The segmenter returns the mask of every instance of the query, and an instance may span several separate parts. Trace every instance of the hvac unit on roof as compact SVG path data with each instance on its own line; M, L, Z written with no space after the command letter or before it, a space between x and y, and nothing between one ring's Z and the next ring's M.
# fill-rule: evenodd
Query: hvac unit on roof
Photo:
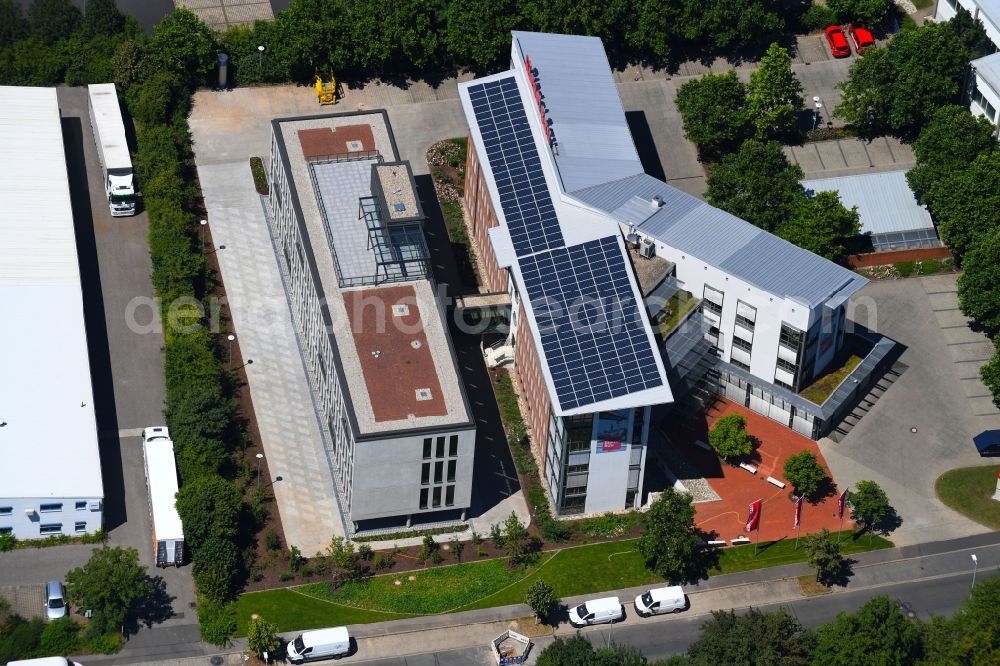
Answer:
M651 198L650 203L650 207L655 210L656 210L663 206L664 202L662 198L658 195L656 195Z
M655 256L655 245L653 241L647 238L643 238L639 245L639 253L642 257L651 258Z

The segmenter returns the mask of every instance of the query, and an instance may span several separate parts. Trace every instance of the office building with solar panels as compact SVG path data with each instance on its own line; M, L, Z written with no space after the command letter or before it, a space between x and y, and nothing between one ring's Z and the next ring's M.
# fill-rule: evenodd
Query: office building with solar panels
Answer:
M409 164L400 161L386 113L379 111L273 120L270 168L269 222L285 284L344 521L349 535L410 526L441 525L463 521L471 502L476 429L429 263L429 254L423 233L424 217Z
M486 351L487 361L511 357L529 409L526 420L554 504L561 515L636 507L640 502L652 406L667 405L655 413L697 407L711 396L721 394L815 438L850 396L816 406L797 393L839 354L846 336L845 302L867 282L864 278L780 239L644 173L602 43L599 38L514 31L509 71L460 84L459 91L470 134L464 202L490 291L509 294L512 314L510 336ZM865 358L868 372L884 350Z

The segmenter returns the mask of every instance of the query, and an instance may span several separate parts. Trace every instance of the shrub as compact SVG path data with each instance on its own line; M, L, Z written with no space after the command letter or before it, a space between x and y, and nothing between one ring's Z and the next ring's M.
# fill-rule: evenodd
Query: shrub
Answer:
M110 654L114 654L120 651L122 647L123 639L121 634L105 634L92 637L87 643L87 648L91 653Z
M0 552L6 552L14 549L17 544L17 538L11 533L4 534L0 534Z
M364 544L364 543L359 545L357 553L358 553L359 558L365 561L369 561L373 559L373 549L368 544Z
M559 599L556 597L554 589L542 579L537 579L526 591L524 599L524 603L531 608L536 618L536 622L544 621L555 605L559 604Z
M549 517L539 522L539 530L542 536L546 541L553 542L561 542L569 540L572 536L573 531L571 527L562 521L561 521Z
M391 553L375 553L372 562L372 568L376 571L380 571L391 568L395 565L395 556Z
M477 555L480 557L485 557L489 554L488 553L484 548L480 547L477 551Z
M839 18L837 12L826 6L811 4L802 14L799 19L800 29L806 32L811 32L825 29L827 26L839 23Z
M931 275L940 272L944 269L944 265L941 261L933 259L919 261L918 268L918 273L921 275Z
M296 545L291 545L289 551L288 557L289 561L289 570L294 573L298 573L304 561L300 550Z
M470 539L473 544L477 546L481 544L483 540L481 535L477 533L474 529L470 535Z
M290 571L284 571L279 574L279 581L286 582L294 579L296 574L289 570Z
M247 640L249 650L260 657L266 652L272 654L279 648L280 644L277 627L273 624L258 616L251 619L247 627Z
M8 621L4 631L0 633L0 662L11 661L29 656L35 653L38 648L45 625L41 618L35 617L30 620L26 620L14 614Z
M222 647L228 647L231 643L231 638L235 633L237 628L235 608L233 604L220 605L207 600L198 605L198 617L202 639L211 644Z
M915 262L911 261L903 261L895 263L895 267L900 276L904 278L910 276L914 271L916 267Z
M504 549L503 532L500 524L493 524L490 528L490 538L492 543L495 548L500 549Z
M436 565L441 564L444 558L439 549L434 549L430 554L429 558L432 564Z
M54 655L59 654L65 655L79 652L81 644L80 626L71 617L63 617L48 624L43 631L40 638L40 648L46 654Z
M280 537L274 529L269 529L265 536L265 543L267 550L274 551L281 549L282 545Z
M456 536L451 539L450 544L451 551L455 558L460 562L464 551L465 545L462 541L459 540L457 536Z
M213 536L202 544L195 555L192 571L198 592L204 597L213 602L222 603L228 599L233 589L240 570L240 558L236 545L230 540Z
M608 512L600 516L580 521L580 528L583 533L592 537L602 537L609 538L623 535L641 520L641 515L637 512L630 512L623 514Z
M250 157L250 167L256 190L261 196L269 196L269 186L261 157Z

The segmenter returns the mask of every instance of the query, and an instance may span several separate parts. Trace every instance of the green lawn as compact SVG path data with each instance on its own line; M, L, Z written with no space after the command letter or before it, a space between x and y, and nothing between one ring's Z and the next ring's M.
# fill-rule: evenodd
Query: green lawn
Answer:
M935 0L912 0L914 6L918 9L924 9L928 8L932 6Z
M521 603L528 586L538 578L545 579L561 598L637 586L661 584L664 580L646 569L641 558L634 549L635 539L574 547L543 553L534 565L511 570L503 560L489 560L379 576L346 584L334 593L326 582L290 588L244 594L237 603L240 634L251 613L258 613L278 625L282 631L345 624L358 624L388 620L415 615L469 610ZM722 549L718 566L711 574L729 573L805 561L805 548L793 549L794 539L762 543L756 556L753 544ZM842 550L846 554L891 547L891 542L876 536L855 538L851 531L842 532Z
M997 465L988 465L954 469L944 473L936 480L935 489L938 497L948 506L971 519L994 530L1000 530L1000 502L994 501L992 497L996 489Z

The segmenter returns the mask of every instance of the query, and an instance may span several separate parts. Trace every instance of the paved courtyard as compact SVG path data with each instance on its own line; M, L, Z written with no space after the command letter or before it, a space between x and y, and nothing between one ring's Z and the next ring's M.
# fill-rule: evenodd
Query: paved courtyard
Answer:
M983 353L982 342L966 326L966 320L953 306L954 275L871 282L853 299L847 317L901 343L906 348L899 360L908 367L839 443L825 438L819 444L836 479L847 488L864 479L873 479L886 490L903 523L890 538L902 545L959 537L989 531L944 506L935 496L934 482L947 469L984 463L973 446L972 437L985 429L1000 427L1000 415L983 401L982 390L971 374Z
M815 442L786 428L772 420L725 399L720 399L703 417L681 420L670 420L665 424L671 441L690 463L694 465L721 499L696 503L696 525L728 541L744 534L749 504L763 498L760 540L771 540L795 537L797 531L793 528L795 505L790 498L791 484L782 489L768 482L769 475L784 483L783 465L786 457L805 450L813 452L825 467L823 456ZM747 430L758 442L751 465L757 468L756 474L721 461L715 453L696 444L708 442L708 432L718 419L728 414L739 414L747 419ZM831 484L816 502L803 502L801 533L805 534L827 528L834 532L842 525L837 515L837 488ZM848 515L844 523L845 530L854 526Z

